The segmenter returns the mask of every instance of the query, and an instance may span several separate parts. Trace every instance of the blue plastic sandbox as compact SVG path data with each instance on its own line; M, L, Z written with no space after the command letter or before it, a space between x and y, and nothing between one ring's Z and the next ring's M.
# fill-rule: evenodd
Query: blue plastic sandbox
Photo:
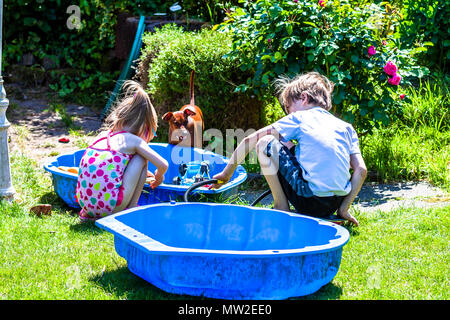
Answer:
M171 293L223 299L283 299L311 294L315 292L334 278L339 269L343 246L349 241L349 233L345 228L323 220L293 213L246 206L212 203L188 203L173 202L150 205L131 209L97 220L96 225L114 234L115 248L118 254L127 260L129 270L133 273L165 291Z
M210 177L222 171L228 162L228 159L223 156L201 149L185 147L181 147L164 143L149 143L150 147L169 162L169 167L166 173L164 182L156 188L152 190L148 184L146 184L138 202L139 205L145 205L181 199L189 186L172 184L173 178L178 175L179 164L194 161L209 161ZM80 208L75 199L75 192L78 176L74 174L56 169L60 166L73 167L78 167L85 150L83 149L71 153L58 156L53 159L44 165L44 169L52 174L52 178L54 189L61 199L69 206L75 208ZM223 185L220 189L214 189L210 190L205 187L201 187L193 191L193 196L200 194L210 198L227 197L236 192L239 185L245 181L247 177L246 169L239 165L228 183ZM153 172L156 168L149 162L149 170Z

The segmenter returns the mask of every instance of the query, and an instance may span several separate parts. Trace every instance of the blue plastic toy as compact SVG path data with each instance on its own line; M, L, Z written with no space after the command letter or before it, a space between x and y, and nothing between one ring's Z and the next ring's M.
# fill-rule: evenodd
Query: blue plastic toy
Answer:
M246 206L212 203L189 203L171 202L138 207L96 221L97 226L114 234L116 252L125 259L131 272L167 292L223 299L284 299L313 293L332 280L337 273L341 262L342 249L349 239L349 233L345 228L327 221L302 215L280 211Z
M173 184L178 185L187 185L189 186L195 183L210 179L209 168L209 161L191 161L193 162L183 163L179 165L179 175L173 179Z
M169 160L169 168L165 175L165 181L155 189L151 189L147 183L138 202L139 205L144 205L163 202L168 202L172 200L181 199L189 187L189 184L179 185L173 184L173 179L179 175L179 164L208 162L208 173L212 176L222 171L229 160L225 157L206 150L187 147L181 147L163 143L150 143L149 146L164 158ZM71 207L79 209L80 208L75 199L75 191L78 179L77 175L62 171L57 168L61 166L74 167L78 167L85 150L79 150L72 153L61 155L54 158L49 161L44 165L44 169L51 173L55 192ZM230 181L219 189L211 190L205 187L199 188L193 194L207 196L213 199L227 197L237 192L239 185L243 183L247 177L246 171L242 166L238 166ZM150 162L148 168L152 173L156 168Z

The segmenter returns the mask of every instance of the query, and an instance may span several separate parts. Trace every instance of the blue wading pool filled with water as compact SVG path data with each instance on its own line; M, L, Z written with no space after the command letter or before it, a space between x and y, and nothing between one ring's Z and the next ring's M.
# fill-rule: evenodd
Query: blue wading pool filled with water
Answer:
M130 271L166 292L223 299L284 299L313 293L332 280L338 272L343 246L349 241L349 233L345 228L323 220L293 213L246 206L212 203L192 203L170 202L150 205L134 208L97 220L95 225L114 234L116 252L126 260Z
M195 161L207 161L209 164L209 172L211 177L223 170L227 163L228 159L212 152L201 149L185 147L181 147L163 143L149 143L150 147L169 162L169 167L166 173L164 182L156 188L152 190L148 184L146 184L138 202L139 205L144 205L163 202L168 202L172 200L181 199L183 195L189 187L188 185L177 185L173 184L173 180L179 173L179 164ZM78 167L85 150L83 149L71 153L58 156L44 165L44 169L52 174L53 185L56 193L71 207L76 208L80 208L75 199L75 192L78 176L72 173L59 170L58 167ZM219 189L211 190L205 187L201 187L193 192L193 196L200 194L213 198L223 197L225 198L236 192L239 185L245 181L247 177L247 173L242 166L238 166L230 181ZM156 168L153 164L149 163L148 169L153 173Z

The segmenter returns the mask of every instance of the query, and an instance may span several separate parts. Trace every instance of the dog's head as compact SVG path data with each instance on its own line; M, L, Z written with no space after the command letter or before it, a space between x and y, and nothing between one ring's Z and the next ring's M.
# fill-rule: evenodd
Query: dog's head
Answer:
M170 133L171 135L170 140L180 142L188 138L190 134L187 129L189 120L189 116L192 116L196 115L195 108L188 106L182 111L168 112L163 115L162 119L169 122Z

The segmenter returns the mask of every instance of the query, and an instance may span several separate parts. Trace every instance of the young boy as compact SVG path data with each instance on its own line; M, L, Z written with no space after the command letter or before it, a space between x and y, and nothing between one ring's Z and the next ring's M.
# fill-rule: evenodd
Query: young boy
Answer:
M310 72L290 80L285 78L278 80L280 102L288 115L276 122L255 132L244 139L233 153L229 162L222 172L213 177L222 182L211 187L216 188L229 181L238 164L242 162L251 150L256 149L262 172L266 179L272 192L275 209L289 211L289 201L299 213L319 217L325 217L335 212L341 217L358 226L358 220L348 212L351 204L360 190L365 179L367 171L364 161L361 156L357 134L351 125L339 119L328 112L331 108L331 97L334 86L327 78L316 72ZM290 141L296 139L297 145ZM353 175L348 171L353 168ZM295 149L295 155L291 152Z

